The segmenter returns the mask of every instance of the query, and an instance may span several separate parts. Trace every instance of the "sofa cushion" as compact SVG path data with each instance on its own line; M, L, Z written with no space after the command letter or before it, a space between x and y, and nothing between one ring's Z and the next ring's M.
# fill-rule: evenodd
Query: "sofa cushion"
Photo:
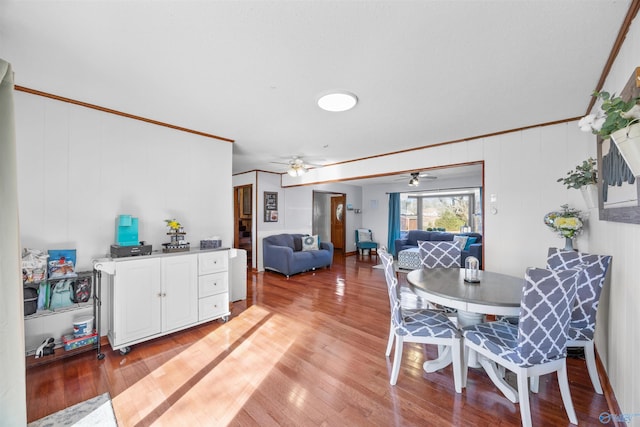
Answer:
M266 239L270 245L281 246L289 247L295 251L294 236L290 234L280 234L276 235L272 235L264 238Z
M309 251L318 250L318 237L317 235L314 235L310 236L306 236L302 237L302 251Z
M477 239L477 237L473 237L467 236L467 241L466 239L465 245L463 249L468 251L470 247L470 245L476 243Z
M427 241L431 239L432 232L428 231L418 230L410 230L407 234L407 241L406 246L418 246L418 240L423 241Z
M455 235L453 238L453 241L458 243L459 247L461 251L465 249L466 249L467 242L469 238L468 236L459 235Z

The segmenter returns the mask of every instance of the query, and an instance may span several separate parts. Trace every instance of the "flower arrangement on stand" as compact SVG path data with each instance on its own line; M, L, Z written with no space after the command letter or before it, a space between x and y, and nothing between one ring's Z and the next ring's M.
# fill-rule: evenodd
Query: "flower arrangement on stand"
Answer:
M544 223L560 235L560 236L565 238L565 245L564 250L572 251L575 250L573 246L573 239L581 233L583 229L586 216L582 211L572 208L571 208L566 204L561 206L561 211L553 211L545 215L544 219Z

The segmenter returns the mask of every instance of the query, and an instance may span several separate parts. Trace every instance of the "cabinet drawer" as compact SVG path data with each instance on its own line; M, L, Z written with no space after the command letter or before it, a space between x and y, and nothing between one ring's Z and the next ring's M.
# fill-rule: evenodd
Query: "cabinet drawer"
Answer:
M228 292L216 295L210 296L199 299L199 321L223 316L229 312L229 303Z
M226 271L228 268L228 251L224 250L224 251L209 252L203 253L198 254L198 270L200 275L213 273L221 271Z
M217 273L200 276L198 280L199 282L199 297L201 298L228 291L228 272L220 272L222 273Z

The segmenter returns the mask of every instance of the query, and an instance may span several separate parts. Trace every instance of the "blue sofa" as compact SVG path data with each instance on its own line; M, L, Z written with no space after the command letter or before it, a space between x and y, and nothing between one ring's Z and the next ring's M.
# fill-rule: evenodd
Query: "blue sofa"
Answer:
M467 245L465 249L461 251L461 266L464 267L466 258L469 256L473 256L479 260L480 267L482 267L482 234L472 232L453 234L455 233L433 231L411 230L401 239L395 240L395 256L397 257L399 252L406 249L418 247L418 241L453 241L453 237L456 235L463 235L476 238L476 242Z
M323 267L331 267L333 258L334 248L332 242L321 242L318 250L314 250L306 251L302 250L302 238L305 234L279 234L270 236L263 238L263 265L265 269L275 271L283 274L288 277L295 274Z

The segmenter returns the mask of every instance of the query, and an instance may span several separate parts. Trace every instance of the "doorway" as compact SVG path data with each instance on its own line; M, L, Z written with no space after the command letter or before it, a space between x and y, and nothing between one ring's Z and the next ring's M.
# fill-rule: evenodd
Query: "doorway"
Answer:
M252 201L252 184L234 187L234 247L246 250L247 254L247 264L250 268L252 264L252 252L253 240L252 232L253 224Z
M313 215L312 234L320 236L321 241L329 241L333 242L335 254L340 253L343 257L346 253L346 221L347 217L346 204L346 194L321 191L313 191Z
M331 240L334 246L334 249L344 251L345 247L345 226L344 226L346 211L345 212L346 197L344 194L331 197Z

